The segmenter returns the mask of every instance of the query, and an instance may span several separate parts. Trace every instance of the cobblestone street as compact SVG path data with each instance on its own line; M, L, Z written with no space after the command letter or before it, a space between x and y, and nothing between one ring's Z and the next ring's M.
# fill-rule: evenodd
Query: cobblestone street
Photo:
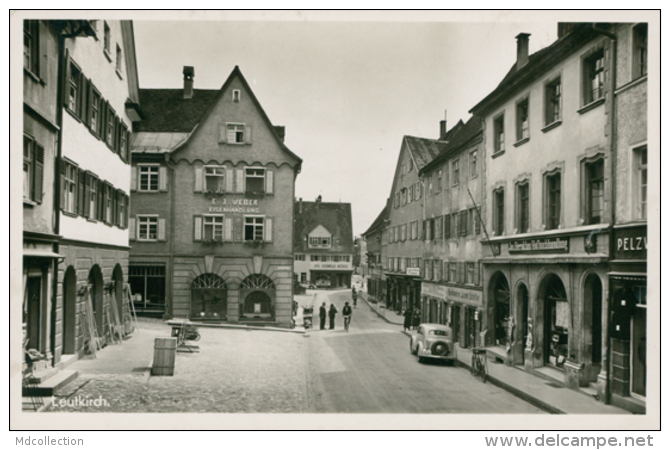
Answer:
M151 376L137 369L132 369L122 373L80 373L79 377L62 391L48 411L66 412L248 412L281 413L306 411L306 385L303 344L305 340L301 334L261 331L201 328L200 353L177 353L175 376ZM164 329L163 337L169 335L169 328L163 324L151 323L140 323L142 333ZM100 400L96 406L92 400L102 398L107 404ZM98 357L102 359L105 348ZM89 361L81 361L83 366ZM121 345L129 346L129 342Z

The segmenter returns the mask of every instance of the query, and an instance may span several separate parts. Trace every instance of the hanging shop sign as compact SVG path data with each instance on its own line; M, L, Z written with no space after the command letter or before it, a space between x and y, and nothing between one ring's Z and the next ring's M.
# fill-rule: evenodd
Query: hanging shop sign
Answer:
M406 275L411 276L420 276L420 268L406 268Z
M564 253L569 251L569 238L546 238L544 239L533 239L517 240L510 242L508 250L510 254L527 253Z
M421 288L421 294L432 297L444 300L449 302L453 302L475 306L482 306L482 292L478 290L474 290L448 286L429 283L422 283Z

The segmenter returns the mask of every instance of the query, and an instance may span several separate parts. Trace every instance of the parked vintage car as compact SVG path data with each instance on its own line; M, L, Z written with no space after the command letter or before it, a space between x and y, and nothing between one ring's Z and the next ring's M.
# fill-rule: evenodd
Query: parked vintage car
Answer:
M457 356L457 350L454 344L451 328L445 325L428 323L419 325L417 333L412 335L410 339L410 351L413 355L417 355L420 363L424 362L427 359L434 359L450 361L453 363Z

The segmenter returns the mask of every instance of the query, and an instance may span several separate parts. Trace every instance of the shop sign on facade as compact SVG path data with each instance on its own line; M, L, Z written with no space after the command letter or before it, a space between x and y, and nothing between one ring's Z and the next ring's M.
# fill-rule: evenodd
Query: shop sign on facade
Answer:
M349 269L351 265L347 264L346 264L324 263L316 263L312 265L312 268L317 269L321 268L322 269Z
M420 276L420 268L406 268L406 275L411 276Z
M510 254L523 253L563 253L569 251L569 238L547 238L545 239L533 239L517 240L510 242L508 250Z
M261 210L258 206L258 199L235 198L231 199L223 198L211 198L211 205L208 210L211 213L236 213L259 214Z
M426 295L447 301L476 306L482 306L482 292L477 290L473 290L435 284L429 283L422 283L421 290L422 295Z
M647 232L646 225L642 227L616 229L614 230L615 238L615 259L646 259L647 253Z

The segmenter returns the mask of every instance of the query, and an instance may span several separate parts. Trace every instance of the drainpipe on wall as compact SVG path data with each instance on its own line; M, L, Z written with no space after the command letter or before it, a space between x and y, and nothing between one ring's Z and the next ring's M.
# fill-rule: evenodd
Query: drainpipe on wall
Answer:
M592 29L610 39L611 46L610 51L610 95L611 99L610 120L610 189L611 194L609 254L611 260L614 250L614 234L613 227L616 217L615 211L616 199L615 179L616 171L616 160L615 156L616 152L616 104L614 94L616 87L616 70L617 38L615 34L608 32L597 27L597 23L592 23ZM605 399L604 403L611 404L611 314L609 296L611 293L611 284L608 282L607 321L606 325L607 335L606 370L606 380Z
M173 268L174 260L174 236L175 232L174 219L175 195L175 181L176 167L171 165L169 160L171 155L167 152L165 155L165 162L167 167L171 170L170 185L170 254L169 258L170 268L170 287L169 292L170 296L169 303L169 308L166 303L166 310L164 314L168 315L169 320L173 318L173 282L174 266Z

